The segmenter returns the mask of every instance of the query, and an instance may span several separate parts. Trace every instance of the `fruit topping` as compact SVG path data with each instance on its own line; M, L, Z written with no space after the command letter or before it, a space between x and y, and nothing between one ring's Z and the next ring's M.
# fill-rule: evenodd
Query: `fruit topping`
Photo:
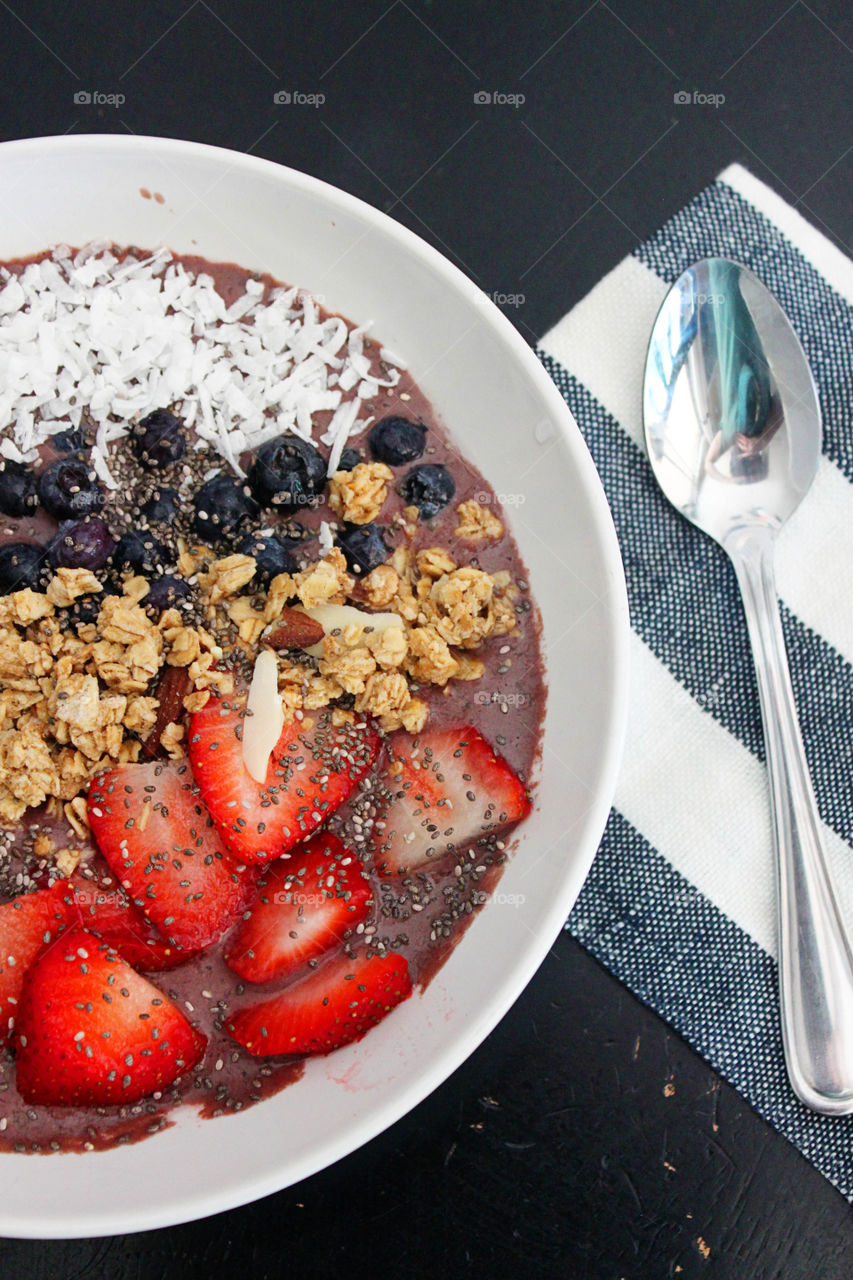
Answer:
M254 496L261 505L283 512L294 511L302 507L316 505L325 488L327 475L325 460L315 446L297 436L284 435L260 445L248 473L248 482Z
M397 732L389 742L390 765L381 781L387 790L385 803L377 799L377 817L374 827L375 863L381 874L389 875L419 868L486 835L496 833L526 816L531 806L526 790L507 764L472 725L457 729L427 730L414 737Z
M186 580L170 575L164 575L150 584L149 591L142 600L142 605L149 614L157 616L165 610L173 607L180 606L181 602L189 599L192 595L192 588Z
M337 470L348 472L352 470L363 461L360 453L351 447L347 447L342 451L341 456L338 462Z
M58 460L46 468L41 474L38 481L38 495L46 511L58 520L80 518L95 512L103 506L103 494L94 472L81 457L73 455Z
M244 1007L225 1022L228 1032L253 1055L294 1054L326 1054L361 1037L411 994L412 986L406 959L395 952L383 956L335 957L307 976L269 999Z
M171 523L177 513L179 502L178 495L175 489L164 486L155 490L151 496L140 508L140 515L150 524L160 523L165 524Z
M186 442L181 419L167 409L156 409L140 420L134 429L132 437L132 445L135 455L141 462L164 466L177 462L184 456L186 449Z
M263 862L281 856L319 827L350 795L375 758L380 744L377 733L364 721L334 726L329 711L314 714L310 728L297 721L285 727L270 757L265 783L255 781L243 763L242 748L246 698L210 698L206 706L191 717L188 740L189 758L203 798L229 851L248 862Z
M0 905L0 1044L4 1043L11 1032L17 1016L21 988L27 970L44 948L51 944L74 918L62 883L47 889L39 889Z
M199 536L210 545L223 545L230 542L241 524L257 514L258 509L245 484L231 476L220 474L209 480L199 488L194 500L194 526Z
M26 588L38 589L45 565L45 548L29 543L14 542L3 545L0 549L0 592L4 595Z
M238 975L251 982L262 983L290 974L298 967L340 945L366 916L372 892L360 862L333 834L319 832L294 851L292 860L272 862L264 872L257 896L226 942L225 961Z
M382 531L377 525L369 523L361 525L345 524L338 534L336 540L344 554L349 570L357 576L362 576L388 560L389 550L385 542Z
M58 454L70 454L82 451L87 446L81 427L64 429L50 436L49 441L54 450Z
M115 544L104 521L99 517L93 516L88 518L63 522L58 532L50 544L48 552L51 565L55 568L79 568L94 571L100 570L107 564L115 548Z
M398 488L406 503L417 507L422 518L427 519L435 515L449 503L455 494L455 484L449 471L443 464L421 464L409 470Z
M298 566L292 552L296 544L293 540L280 538L272 534L264 535L254 533L247 536L238 544L237 549L239 553L253 557L256 562L256 573L253 582L267 584L275 577L282 573L295 573Z
M0 513L16 519L32 512L38 504L36 476L30 467L6 458L0 465Z
M426 442L426 427L399 416L391 416L381 420L371 427L368 438L372 458L392 466L400 465L414 461L424 453Z
M128 568L134 572L150 577L162 571L162 567L172 559L163 544L146 530L133 530L121 535L113 556L113 562L117 569Z
M112 948L81 928L69 931L34 963L24 979L15 1034L18 1091L26 1103L68 1106L94 1106L135 1102L168 1086L202 1059L207 1040L161 990L136 972Z
M229 859L184 761L124 765L97 776L89 789L88 820L101 853L133 902L172 945L190 953L208 946L232 923L254 888L254 875Z

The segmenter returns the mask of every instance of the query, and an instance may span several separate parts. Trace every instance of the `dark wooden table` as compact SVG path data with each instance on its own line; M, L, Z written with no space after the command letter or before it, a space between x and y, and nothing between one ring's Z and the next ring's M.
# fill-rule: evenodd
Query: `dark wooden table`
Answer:
M2 137L99 131L162 134L247 150L319 176L387 211L451 257L497 300L531 343L627 252L733 159L746 163L849 252L852 228L850 106L853 89L853 14L845 0L715 0L626 2L469 0L464 4L372 0L334 5L195 2L8 4L0 0L4 68L0 83ZM581 1278L731 1277L735 1280L845 1280L853 1274L853 1232L848 1204L682 1042L563 934L527 991L491 1037L451 1079L392 1129L326 1172L262 1202L194 1224L123 1238L66 1242L0 1241L2 1280L184 1280L197 1276L515 1276ZM273 102L280 89L326 97L321 105ZM120 106L75 103L79 91L125 96ZM715 105L674 103L681 89L725 97Z

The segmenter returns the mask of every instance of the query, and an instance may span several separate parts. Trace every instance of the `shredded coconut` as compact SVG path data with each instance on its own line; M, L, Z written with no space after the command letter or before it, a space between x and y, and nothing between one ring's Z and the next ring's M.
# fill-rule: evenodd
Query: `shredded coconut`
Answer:
M364 348L365 327L350 329L340 316L322 318L316 300L300 289L279 287L263 302L263 283L249 279L243 295L227 308L209 273L192 274L164 247L142 260L131 255L119 260L110 244L92 243L72 256L67 246L58 246L48 258L27 265L19 276L0 270L0 455L19 461L34 461L38 447L69 422L78 426L85 408L97 427L92 463L105 485L116 487L109 469L109 444L126 433L131 422L155 408L176 405L198 434L200 449L209 444L240 477L239 455L285 432L312 439L315 413L328 410L333 415L321 441L331 446L330 474L335 470L348 438L364 430L374 418L358 418L363 403L400 380L397 369L374 367Z

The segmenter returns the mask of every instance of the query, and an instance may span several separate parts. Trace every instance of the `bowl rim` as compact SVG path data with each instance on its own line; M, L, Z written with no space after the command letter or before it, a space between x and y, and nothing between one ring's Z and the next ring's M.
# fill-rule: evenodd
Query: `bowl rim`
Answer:
M204 1193L194 1198L191 1191L177 1204L141 1210L132 1217L101 1209L82 1220L63 1217L61 1209L48 1220L41 1213L28 1217L17 1211L13 1222L0 1211L0 1232L12 1238L74 1238L131 1233L192 1221L246 1204L300 1182L357 1150L403 1117L453 1074L499 1023L539 969L574 904L594 859L614 796L627 727L630 623L624 570L613 521L602 484L574 416L534 352L490 298L450 260L415 233L365 201L325 181L274 161L210 144L165 137L100 133L44 136L0 142L0 162L18 153L36 161L61 153L158 153L167 160L197 156L275 180L361 218L419 259L444 284L481 310L490 327L543 399L581 477L591 511L595 539L605 563L608 588L607 611L612 649L612 683L595 799L584 813L573 841L576 853L570 869L559 883L538 933L532 936L514 970L447 1048L436 1054L409 1091L373 1106L347 1126L338 1138L293 1161L284 1160L275 1172L231 1181L219 1194Z

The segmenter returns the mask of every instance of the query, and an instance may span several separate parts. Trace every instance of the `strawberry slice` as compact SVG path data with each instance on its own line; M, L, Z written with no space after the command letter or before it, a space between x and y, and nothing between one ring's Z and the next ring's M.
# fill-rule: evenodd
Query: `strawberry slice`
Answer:
M25 1102L52 1105L104 1105L133 1102L172 1084L176 1078L199 1063L208 1041L158 988L138 974L107 945L82 929L71 929L35 962L24 980L15 1034L18 1090Z
M28 968L42 951L74 920L63 885L59 883L50 888L40 889L18 897L0 906L0 1045L8 1040L15 1022L22 985Z
M379 748L378 734L365 722L333 726L329 711L317 713L310 728L299 722L286 726L272 752L264 785L259 784L244 767L242 756L242 730L246 698L225 700L212 697L203 709L192 716L189 733L189 755L196 781L228 850L246 862L261 862L280 857L314 831L345 801L374 760Z
M263 983L284 975L340 944L367 914L372 892L360 862L332 833L318 833L294 851L293 861L273 863L265 872L257 898L229 938L224 959L235 972L250 982Z
M527 791L506 762L471 725L455 729L426 730L415 737L404 733L393 735L388 745L391 761L382 779L387 795L374 826L375 860L380 874L389 875L417 869L488 834L499 832L528 815L531 805Z
M361 1037L411 994L412 985L407 962L402 955L391 953L383 956L335 957L318 969L271 998L239 1010L226 1024L228 1032L254 1056L285 1054L326 1054Z
M117 767L95 778L89 789L88 821L100 850L124 890L170 946L186 954L203 949L219 937L243 909L255 886L255 875L229 858L194 784L188 765L180 761L157 761Z
M192 953L171 945L136 907L123 889L101 887L94 882L78 879L70 883L71 900L77 911L81 926L115 949L124 960L135 968L153 972L165 971L185 962Z

